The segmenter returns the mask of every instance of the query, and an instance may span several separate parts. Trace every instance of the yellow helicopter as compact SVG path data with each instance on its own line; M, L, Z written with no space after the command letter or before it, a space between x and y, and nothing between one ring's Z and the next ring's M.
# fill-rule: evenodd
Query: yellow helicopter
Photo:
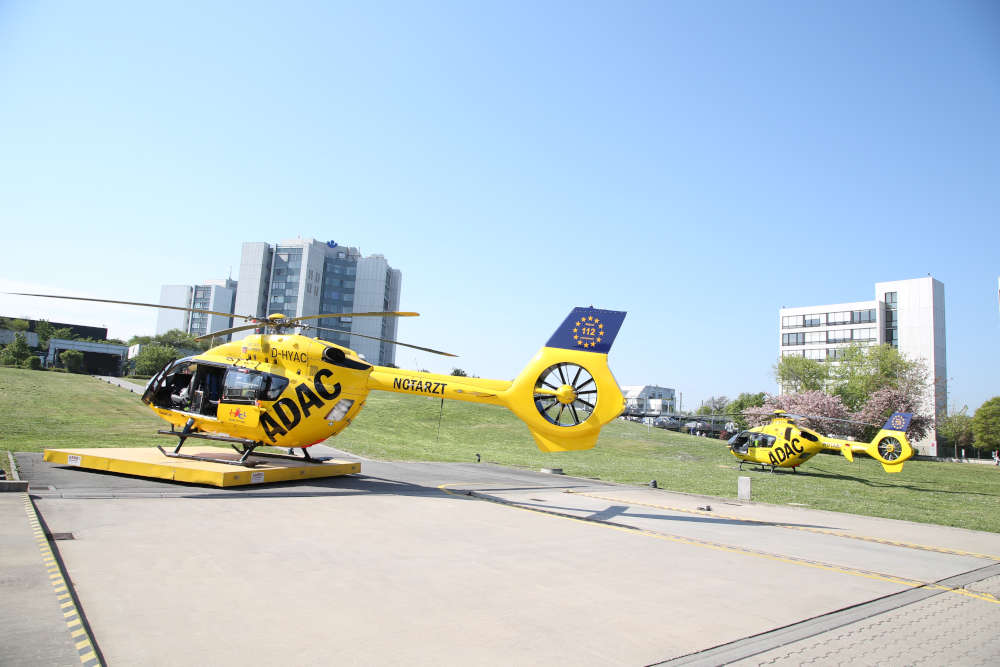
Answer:
M775 410L770 423L737 433L728 442L732 454L738 459L741 471L744 463L755 464L764 469L789 468L793 470L823 450L839 451L848 461L853 461L854 452L865 453L877 460L888 473L899 473L904 463L915 454L905 434L912 418L912 413L894 412L870 443L858 442L824 436L815 431L795 423L795 417L780 410Z
M385 391L504 406L526 423L539 449L548 452L592 449L601 428L624 411L625 400L607 364L607 356L625 316L626 312L576 307L513 381L450 376L369 364L351 349L323 340L289 332L302 327L351 334L302 322L320 318L418 315L412 312L343 313L293 317L278 314L263 318L157 304L41 294L11 293L23 296L79 300L181 310L243 319L250 323L200 336L199 340L252 329L266 330L168 364L148 382L141 399L172 428L157 432L179 438L173 452L158 448L165 456L251 466L250 455L321 462L307 453L309 447L343 431L360 412L371 390ZM231 444L239 456L233 459L187 455L179 451L189 437ZM447 356L456 356L446 352L370 336L361 336ZM253 451L264 445L289 449L289 455ZM302 449L302 457L290 455L294 447Z

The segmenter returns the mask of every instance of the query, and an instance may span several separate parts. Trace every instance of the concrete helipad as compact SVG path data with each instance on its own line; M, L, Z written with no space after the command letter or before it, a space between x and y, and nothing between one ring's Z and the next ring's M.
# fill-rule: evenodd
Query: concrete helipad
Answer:
M568 478L483 464L400 464L364 461L362 475L230 489L216 489L133 479L42 463L37 455L18 455L18 464L31 482L31 497L48 531L73 536L54 543L98 652L108 664L538 664L614 665L833 662L987 664L1000 662L1000 644L989 629L1000 625L1000 535L793 508L781 508Z

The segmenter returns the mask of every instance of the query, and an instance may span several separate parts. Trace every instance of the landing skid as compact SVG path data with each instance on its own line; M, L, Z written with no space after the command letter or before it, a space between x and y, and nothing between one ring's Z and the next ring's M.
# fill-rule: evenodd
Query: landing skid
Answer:
M758 471L775 473L777 466L751 461L739 460L739 470L742 471L744 463L753 466L757 466ZM793 472L795 471L795 468L792 468Z
M311 457L306 448L302 448L303 456L296 456L289 454L278 454L266 452L255 452L256 447L265 446L262 442L228 436L196 432L192 430L194 418L187 421L181 431L176 431L172 426L170 430L158 430L158 434L178 437L178 443L172 452L167 452L164 448L157 445L157 449L165 456L169 457L247 467L253 467L261 463L257 461L248 461L250 456L319 463L327 462L332 457ZM237 459L226 459L184 454L179 452L187 438L194 438L214 441L227 442L241 456Z

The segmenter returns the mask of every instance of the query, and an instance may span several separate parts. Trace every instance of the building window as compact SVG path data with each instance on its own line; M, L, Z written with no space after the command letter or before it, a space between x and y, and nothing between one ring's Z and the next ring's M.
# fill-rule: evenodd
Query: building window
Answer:
M826 343L842 343L851 341L852 336L850 329L846 329L842 330L833 330L826 332L827 336Z
M782 350L781 355L783 357L788 357L795 356L799 357L804 356L804 350Z
M801 345L805 344L805 334L801 332L797 333L782 334L782 346Z
M804 356L809 359L818 360L822 361L826 359L826 349L808 349L803 352L805 352Z
M875 309L867 309L863 310L857 310L852 312L852 323L871 323L876 321Z
M886 343L894 347L898 347L897 328L897 292L888 292L884 294L885 300L885 339Z
M851 323L852 315L851 311L844 311L840 312L829 313L827 317L827 323L830 325L838 325L849 324Z
M803 316L799 315L800 316L784 316L782 319L782 328L793 328L802 327L804 320Z
M828 360L835 360L843 357L845 352L846 348L828 348L826 351Z
M804 316L804 326L808 327L821 326L826 324L826 313L820 314L812 314Z
M857 341L863 341L865 342L875 340L875 328L859 328L852 331L852 340Z

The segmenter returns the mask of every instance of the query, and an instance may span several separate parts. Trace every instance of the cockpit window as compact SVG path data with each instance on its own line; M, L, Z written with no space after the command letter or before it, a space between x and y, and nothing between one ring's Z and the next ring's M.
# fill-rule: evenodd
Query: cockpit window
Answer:
M284 377L268 374L269 381L268 386L262 397L262 400L269 401L273 401L278 399L280 395L289 384L289 380Z
M801 437L807 440L815 442L819 440L816 435L806 431L800 431Z

